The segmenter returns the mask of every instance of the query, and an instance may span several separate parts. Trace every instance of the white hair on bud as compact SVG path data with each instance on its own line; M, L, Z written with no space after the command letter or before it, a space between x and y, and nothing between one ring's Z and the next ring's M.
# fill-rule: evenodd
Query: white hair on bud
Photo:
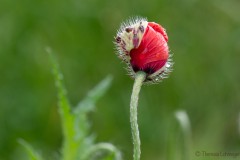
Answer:
M146 18L138 17L131 17L126 21L121 24L120 27L117 32L117 36L115 37L116 41L114 43L116 47L118 57L124 61L124 62L128 61L129 63L130 59L129 53L133 48L137 48L139 46L143 36L147 27L148 23Z

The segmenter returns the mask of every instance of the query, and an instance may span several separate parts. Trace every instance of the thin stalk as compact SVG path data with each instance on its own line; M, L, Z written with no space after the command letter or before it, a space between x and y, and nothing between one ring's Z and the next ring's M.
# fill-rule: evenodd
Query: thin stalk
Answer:
M133 153L133 160L140 160L141 149L140 148L140 139L138 125L137 119L137 115L138 99L140 90L143 83L146 77L146 73L140 71L136 73L135 80L133 87L131 98L130 107L130 117L131 129L133 140L133 144L134 148Z

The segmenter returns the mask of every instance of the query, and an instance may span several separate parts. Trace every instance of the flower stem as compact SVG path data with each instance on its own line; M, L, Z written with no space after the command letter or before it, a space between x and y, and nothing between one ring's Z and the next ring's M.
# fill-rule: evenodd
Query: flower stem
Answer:
M141 71L140 71L136 73L135 80L132 92L130 106L130 118L131 128L133 140L134 149L133 154L133 160L140 160L140 156L141 152L140 145L141 142L140 141L138 125L137 120L137 115L138 99L140 90L144 80L145 80L146 76L146 73Z

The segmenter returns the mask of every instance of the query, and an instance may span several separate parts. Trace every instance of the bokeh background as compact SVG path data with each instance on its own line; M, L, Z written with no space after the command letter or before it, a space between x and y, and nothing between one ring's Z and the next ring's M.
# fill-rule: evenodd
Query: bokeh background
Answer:
M240 152L240 134L239 130L240 122L239 116L240 106L240 73L239 69L240 59L240 2L236 0L221 1L217 0L136 0L132 1L126 0L25 0L0 0L0 160L17 160L25 156L21 146L17 143L17 139L22 138L29 142L46 157L52 158L59 153L62 138L59 115L57 109L57 96L48 56L44 47L49 46L54 50L64 75L69 98L73 106L77 104L92 87L109 74L113 75L114 79L110 89L104 97L98 102L96 111L89 115L92 125L92 130L97 136L97 141L111 142L121 150L125 160L132 159L132 146L129 119L129 103L133 80L126 75L125 66L114 54L113 38L121 22L131 16L139 15L162 24L167 30L171 52L174 56L174 71L169 78L157 85L144 86L141 92L139 110L139 121L142 144L142 160L162 160L167 158L169 142L175 145L176 153L180 152L182 135L174 115L177 110L182 109L186 111L190 119L192 132L189 153L192 159L209 159L213 157L195 157L195 151L217 152L221 151ZM176 141L170 138L174 131ZM222 159L230 159L233 157L222 157Z

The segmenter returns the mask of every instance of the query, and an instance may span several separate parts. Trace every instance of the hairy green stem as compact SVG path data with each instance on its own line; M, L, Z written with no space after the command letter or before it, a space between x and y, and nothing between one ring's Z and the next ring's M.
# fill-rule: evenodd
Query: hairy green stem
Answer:
M146 73L141 71L140 71L136 73L135 80L133 87L131 98L130 107L130 118L131 128L133 140L134 149L133 154L133 160L140 160L141 149L140 148L140 139L138 126L137 119L137 115L138 99L140 90L143 83L146 77Z

